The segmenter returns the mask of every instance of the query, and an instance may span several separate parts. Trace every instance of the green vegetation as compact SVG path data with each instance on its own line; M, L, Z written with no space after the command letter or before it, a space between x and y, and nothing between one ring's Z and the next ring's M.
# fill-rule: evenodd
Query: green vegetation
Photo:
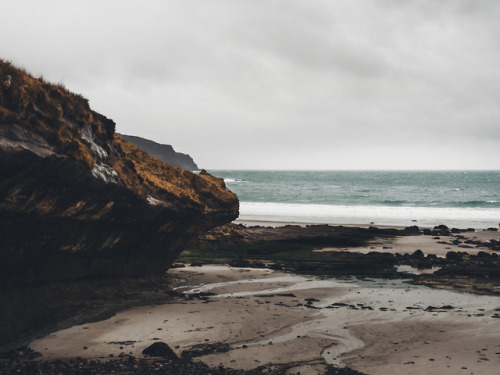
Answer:
M208 249L204 249L195 244L182 252L177 260L180 263L188 264L192 263L205 264L233 264L238 261L242 260L252 264L269 264L277 262L301 262L316 261L322 257L317 253L311 251L317 247L309 245L303 245L291 244L286 250L280 249L274 250L257 246L250 246L242 244L232 247L226 247L222 250L214 250L212 247Z
M310 275L342 277L346 276L375 277L396 277L397 273L394 267L395 259L391 254L374 253L369 255L343 251L318 252L313 250L318 247L310 245L292 246L288 249L270 250L264 250L257 248L237 248L222 251L206 250L199 249L194 246L183 251L178 259L178 263L199 265L206 264L228 264L234 266L259 268L266 267L277 270L281 270Z

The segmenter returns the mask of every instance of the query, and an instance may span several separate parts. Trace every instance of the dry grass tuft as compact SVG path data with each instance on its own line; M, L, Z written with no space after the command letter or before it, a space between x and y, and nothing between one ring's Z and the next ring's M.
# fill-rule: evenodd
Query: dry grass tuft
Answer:
M87 99L66 89L63 84L52 84L47 82L42 78L35 78L23 69L16 67L7 61L0 59L0 123L17 123L29 129L34 133L42 136L55 147L56 152L84 162L91 168L95 165L89 143L82 139L79 133L83 127L90 126L95 134L94 141L102 147L107 148L109 139L113 137L115 129L115 125L113 121L92 111L89 106ZM11 84L3 84L7 79Z

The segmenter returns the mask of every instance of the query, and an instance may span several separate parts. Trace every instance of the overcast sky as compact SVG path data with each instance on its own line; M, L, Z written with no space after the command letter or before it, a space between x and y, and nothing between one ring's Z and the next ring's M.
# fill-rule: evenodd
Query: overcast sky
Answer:
M48 80L59 83L88 98L93 109L113 119L117 124L117 131L173 145L176 150L191 154L200 167L211 169L499 169L500 155L500 1L460 0L453 1L347 0L239 0L120 1L16 0L2 4L0 28L0 56Z

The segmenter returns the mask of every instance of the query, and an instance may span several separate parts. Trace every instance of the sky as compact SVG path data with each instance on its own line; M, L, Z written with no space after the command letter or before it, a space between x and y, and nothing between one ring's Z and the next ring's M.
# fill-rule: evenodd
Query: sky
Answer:
M190 154L199 166L208 169L363 169L499 169L500 153L500 0L355 0L160 0L156 1L106 0L15 0L3 5L0 26L0 57L88 98L92 108L114 120L120 133L139 136L171 145L178 151Z

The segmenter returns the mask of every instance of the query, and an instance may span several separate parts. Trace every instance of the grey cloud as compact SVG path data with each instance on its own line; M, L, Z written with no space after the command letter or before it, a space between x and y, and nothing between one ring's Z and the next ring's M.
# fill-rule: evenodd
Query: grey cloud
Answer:
M0 33L13 37L0 40L0 49L6 58L88 97L92 106L117 122L119 131L173 144L176 149L192 154L199 165L209 168L339 168L496 168L495 158L500 158L500 111L498 104L500 97L500 3L494 1L364 0L353 2L341 1L272 0L242 1L217 0L151 1L88 1L77 4L60 0L19 0L2 7L10 15L0 26Z

